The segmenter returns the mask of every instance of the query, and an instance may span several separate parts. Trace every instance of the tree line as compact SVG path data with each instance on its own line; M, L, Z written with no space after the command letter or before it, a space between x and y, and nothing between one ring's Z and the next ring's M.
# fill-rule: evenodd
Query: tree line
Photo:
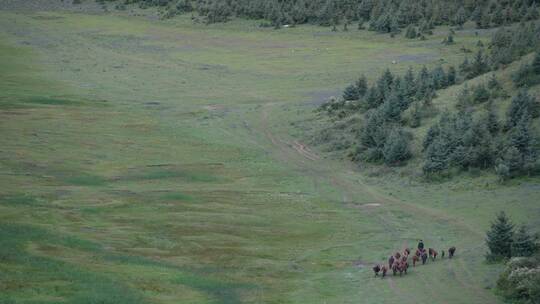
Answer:
M472 21L480 28L495 27L515 22L539 19L539 0L502 0L498 1L488 0L225 0L124 0L125 4L137 3L142 7L156 6L165 8L165 16L169 17L179 14L196 12L206 18L206 22L210 23L226 21L233 17L268 20L270 26L279 27L286 24L291 25L308 23L334 27L339 24L343 24L346 30L348 24L355 22L362 29L366 24L369 29L381 32L396 32L410 25L418 26L423 30L428 30L434 26L441 25L461 26L468 21Z
M356 113L363 113L364 118L357 132L355 147L350 156L353 160L396 165L403 164L413 156L410 147L414 135L407 129L421 127L423 118L434 114L432 101L437 91L500 68L523 55L540 48L540 27L533 22L511 28L497 30L489 45L491 51L487 54L483 45L471 61L466 58L459 68L438 66L431 70L423 67L416 74L411 68L402 76L394 74L388 69L370 86L364 76L346 87L341 98L331 100L321 106L322 110L339 120ZM540 115L536 98L528 93L527 87L540 83L540 52L537 52L532 62L524 65L512 76L517 92L511 99L511 103L504 117L499 117L496 110L498 101L511 97L504 89L494 74L487 82L472 86L464 85L458 96L455 111L444 111L436 123L430 126L423 140L421 153L422 171L425 175L442 174L457 170L482 169L493 168L501 180L534 172L537 168L537 141L531 129L531 121ZM508 57L501 57L499 52L506 52Z

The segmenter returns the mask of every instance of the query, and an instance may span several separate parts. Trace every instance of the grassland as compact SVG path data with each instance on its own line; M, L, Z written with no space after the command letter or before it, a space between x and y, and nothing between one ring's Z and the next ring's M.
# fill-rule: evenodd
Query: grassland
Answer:
M411 65L461 62L463 56L458 49L463 45L473 48L478 39L488 39L489 32L462 31L456 35L457 45L448 47L440 44L448 29L440 29L426 41L411 41L360 31L334 33L325 28L305 26L278 31L258 28L254 22L236 21L208 26L192 24L187 16L161 22L121 14L91 15L62 12L0 12L0 303L439 303L499 303L492 290L500 266L483 263L483 234L496 210L505 210L516 220L538 228L540 211L538 179L524 179L499 188L492 179L464 179L460 182L427 185L401 177L386 178L368 177L363 170L343 161L330 159L299 142L302 132L294 123L313 119L315 106L364 72L371 80L387 67L402 72ZM458 257L416 268L406 278L373 279L370 264L384 261L391 252L414 244L419 237L435 249L457 245Z

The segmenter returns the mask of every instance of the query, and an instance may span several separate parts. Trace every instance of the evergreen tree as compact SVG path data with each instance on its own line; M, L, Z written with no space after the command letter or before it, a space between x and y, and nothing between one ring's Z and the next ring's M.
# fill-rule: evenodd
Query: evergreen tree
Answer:
M401 98L397 94L393 92L386 99L380 107L380 110L382 114L387 121L399 121L401 116L400 115L402 111L402 102Z
M459 67L460 73L464 77L468 79L468 75L470 74L471 69L471 65L467 57L465 57L464 61L461 63Z
M511 248L511 253L513 257L527 257L531 256L536 252L538 247L536 243L537 239L536 235L531 235L527 229L523 224L518 230L514 236Z
M383 101L383 97L381 94L380 90L374 86L371 86L367 91L365 99L368 108L375 108L379 106Z
M353 85L348 85L350 86L347 86L343 93L343 99L347 101L358 100L360 97L357 86Z
M495 261L511 257L511 252L514 230L514 225L510 221L510 220L502 210L497 216L496 220L491 224L491 229L487 232L486 237L486 244L488 247L489 251L487 255L488 260Z
M524 113L527 113L533 117L533 118L538 116L538 106L534 99L534 97L530 96L526 90L520 90L516 96L512 98L510 106L507 113L506 128L509 129L515 126L520 120Z
M446 75L442 66L438 66L432 71L431 76L431 82L433 85L435 90L436 89L441 89L446 87L447 85L447 75Z
M489 92L483 84L478 84L474 89L472 94L472 98L475 103L482 103L488 101L490 97L490 93Z
M407 28L405 33L405 37L409 39L413 39L417 38L417 33L416 29L414 25L410 24Z
M356 83L356 87L359 97L364 97L367 91L368 87L366 78L363 74L357 81Z
M456 84L456 70L454 66L450 66L448 70L447 77L447 82L448 86L452 86L452 85Z
M517 149L519 153L521 160L522 167L525 169L529 169L534 167L536 161L537 155L535 148L534 139L531 134L530 127L529 129L530 121L530 116L525 112L518 123L510 132L508 139L509 145Z
M460 6L453 19L453 23L461 28L466 21L467 19L467 14L463 6Z
M403 78L403 83L402 81L403 87L403 93L404 97L408 98L412 98L415 92L416 88L416 84L415 79L412 68L410 67L409 67L404 77Z
M396 128L394 128L390 133L385 143L383 150L383 154L384 160L387 165L394 165L402 162L410 158L411 155L407 138L407 136L403 130Z
M487 109L486 126L487 128L492 135L496 134L499 130L499 123L497 115L492 104L492 102L491 101L488 105Z
M358 143L355 159L360 160L364 160L370 162L375 162L380 160L384 157L382 151L389 132L387 127L385 118L379 109L374 109L367 112L367 117L359 134L359 145Z
M523 167L523 160L522 156L520 152L516 147L510 146L505 151L502 157L503 158L498 161L498 163L503 165L508 169L509 175L509 176L513 176L514 175L518 172L522 171Z
M437 124L433 124L428 130L422 144L423 151L426 151L428 147L432 144L439 135L440 133L439 125Z
M480 49L477 53L473 62L470 67L469 72L466 76L467 79L470 79L480 75L486 72L487 70L487 65L484 58L483 51Z
M490 91L490 94L492 98L505 97L507 96L502 86L495 76L495 74L493 74L488 82L487 86Z

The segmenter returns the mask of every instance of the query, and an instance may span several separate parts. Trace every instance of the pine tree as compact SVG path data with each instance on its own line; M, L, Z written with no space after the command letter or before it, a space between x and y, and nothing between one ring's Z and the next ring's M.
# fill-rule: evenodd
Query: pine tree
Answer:
M518 230L514 236L511 248L511 253L513 257L527 257L531 256L536 252L538 248L536 243L537 239L536 235L531 235L528 230L526 226L522 225Z
M497 261L502 259L511 257L511 251L514 232L514 226L506 215L502 210L497 216L496 220L491 224L491 229L487 232L486 237L486 244L488 247L489 251L487 255L487 259L491 261Z
M486 125L487 128L492 135L496 134L499 130L500 128L498 118L496 113L492 104L492 102L489 102L487 106L487 110Z
M370 108L375 108L379 106L382 102L383 101L383 97L381 94L380 90L375 87L376 86L371 86L367 91L365 98L366 103L369 109Z
M415 79L412 68L410 67L409 67L404 77L403 78L402 87L403 85L403 94L405 98L412 98L415 92L416 88L416 84Z
M454 24L458 25L461 28L466 21L467 19L467 15L465 10L463 6L460 6L459 10L456 13L453 19Z
M410 122L409 124L411 128L416 128L420 126L421 124L421 114L420 107L418 102L415 102L413 106L412 107Z
M347 101L358 100L360 97L358 90L358 88L354 85L351 85L347 86L343 93L343 99Z
M461 63L459 67L460 73L462 76L468 79L468 75L470 74L471 69L471 65L467 57L465 57L464 61Z
M475 103L482 103L488 101L490 97L490 93L489 92L483 84L478 84L474 89L472 94L472 98Z
M454 66L450 66L448 70L447 77L447 82L448 86L452 86L452 85L456 84L456 70Z
M411 154L409 148L407 137L403 130L395 128L390 133L385 143L383 150L383 154L384 160L387 165L394 165L402 162L410 158Z
M368 87L366 78L363 74L357 81L355 85L359 96L360 98L362 97L366 94Z
M508 109L506 123L506 128L509 129L515 126L519 121L525 112L532 116L533 118L538 116L539 112L538 110L538 106L533 97L525 90L520 90L516 96L512 98L510 106Z
M497 163L502 164L508 168L509 173L510 177L515 175L523 169L523 160L522 156L520 152L516 147L511 146L507 148L506 149L502 157Z
M417 38L417 33L416 29L414 25L410 24L407 28L406 30L405 37L409 39L413 39Z

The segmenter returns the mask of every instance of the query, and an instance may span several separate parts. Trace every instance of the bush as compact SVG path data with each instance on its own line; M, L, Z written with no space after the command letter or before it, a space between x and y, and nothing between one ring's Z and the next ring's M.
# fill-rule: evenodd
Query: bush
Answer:
M516 303L540 303L540 259L539 255L534 257L526 258L512 258L507 264L505 269L501 274L497 282L497 292L507 299Z

